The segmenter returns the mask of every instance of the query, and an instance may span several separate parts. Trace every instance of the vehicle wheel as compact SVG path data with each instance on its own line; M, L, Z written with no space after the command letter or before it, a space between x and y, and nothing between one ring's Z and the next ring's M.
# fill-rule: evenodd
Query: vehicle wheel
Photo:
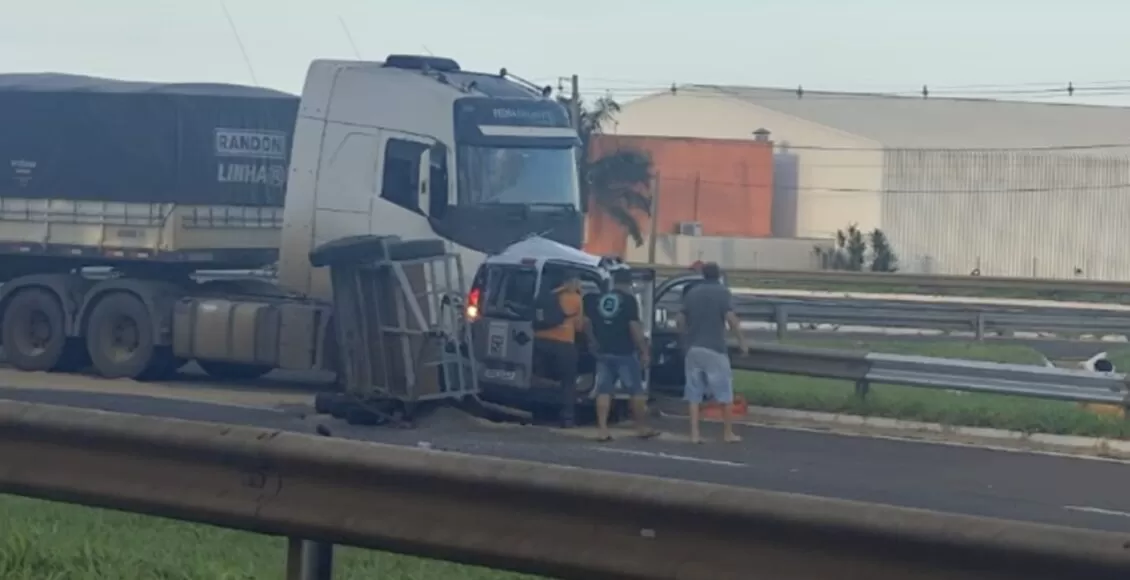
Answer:
M347 424L358 426L372 426L380 424L382 420L381 416L366 408L362 405L356 404L347 411L345 418Z
M273 370L271 366L220 361L196 360L197 364L211 377L223 380L251 380L259 378Z
M328 412L333 417L337 419L345 419L350 411L356 404L350 396L343 395L330 400Z
M314 409L316 414L331 414L338 401L342 396L338 393L326 392L320 392L315 394L314 401Z
M389 259L394 260L408 260L441 256L446 253L446 245L443 240L435 239L424 239L422 240L410 240L397 242L391 245L388 251Z
M76 356L73 345L65 335L65 314L58 300L48 291L32 288L17 293L8 303L0 332L7 360L18 370L29 371L72 370Z
M159 375L171 367L172 349L155 346L151 316L145 304L135 296L122 292L106 295L97 303L91 313L86 332L86 345L94 367L101 376L108 378L125 378L148 380Z
M389 245L397 243L400 238L393 236L359 235L345 237L322 244L309 253L309 262L315 267L321 267L344 263L360 263L382 259L387 255Z
M166 353L163 348L158 351L159 362L162 362L161 366L155 366L147 371L143 377L147 380L161 380L170 379L176 376L178 371L187 363L186 359L173 356L171 352Z

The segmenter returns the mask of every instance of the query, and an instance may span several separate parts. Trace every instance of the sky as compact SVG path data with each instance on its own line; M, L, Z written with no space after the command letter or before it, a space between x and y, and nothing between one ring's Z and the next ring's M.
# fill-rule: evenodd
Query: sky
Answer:
M556 87L558 78L578 74L586 96L609 94L624 101L677 84L705 83L914 94L926 83L934 95L1069 101L1130 106L1130 36L1123 30L1130 19L1130 3L1113 0L1005 0L926 2L887 0L695 0L575 0L571 2L485 0L0 0L0 72L64 72L137 80L235 82L300 92L306 67L315 58L359 58L376 61L391 53L427 53L455 58L466 69L492 71L505 67L514 74ZM1074 97L1057 96L1070 81L1079 89Z

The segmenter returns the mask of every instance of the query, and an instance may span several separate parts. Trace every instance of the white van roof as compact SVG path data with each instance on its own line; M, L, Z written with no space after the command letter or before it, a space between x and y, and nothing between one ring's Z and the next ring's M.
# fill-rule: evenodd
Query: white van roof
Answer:
M548 261L566 262L592 268L601 267L603 259L599 256L585 252L545 238L535 236L523 240L511 245L500 253L487 258L485 264L523 264L533 260L539 269Z

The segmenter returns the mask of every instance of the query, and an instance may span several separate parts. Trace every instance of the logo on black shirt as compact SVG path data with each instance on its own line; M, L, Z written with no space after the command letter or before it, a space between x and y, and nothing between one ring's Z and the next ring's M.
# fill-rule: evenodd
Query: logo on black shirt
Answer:
M598 312L602 318L609 320L614 318L619 315L622 305L621 296L617 293L613 292L602 295L598 302Z

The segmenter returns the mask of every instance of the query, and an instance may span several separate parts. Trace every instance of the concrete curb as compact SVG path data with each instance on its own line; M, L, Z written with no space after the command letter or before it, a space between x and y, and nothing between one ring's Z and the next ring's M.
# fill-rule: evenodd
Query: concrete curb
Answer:
M943 443L954 443L987 448L1004 448L1022 451L1048 452L1073 455L1119 459L1130 459L1130 440L1024 432L991 428L959 426L888 418L750 406L746 416L738 418L738 423L756 426L824 431L846 434ZM680 400L667 400L656 404L661 413L668 416L686 417L686 409ZM718 419L706 419L714 423Z

